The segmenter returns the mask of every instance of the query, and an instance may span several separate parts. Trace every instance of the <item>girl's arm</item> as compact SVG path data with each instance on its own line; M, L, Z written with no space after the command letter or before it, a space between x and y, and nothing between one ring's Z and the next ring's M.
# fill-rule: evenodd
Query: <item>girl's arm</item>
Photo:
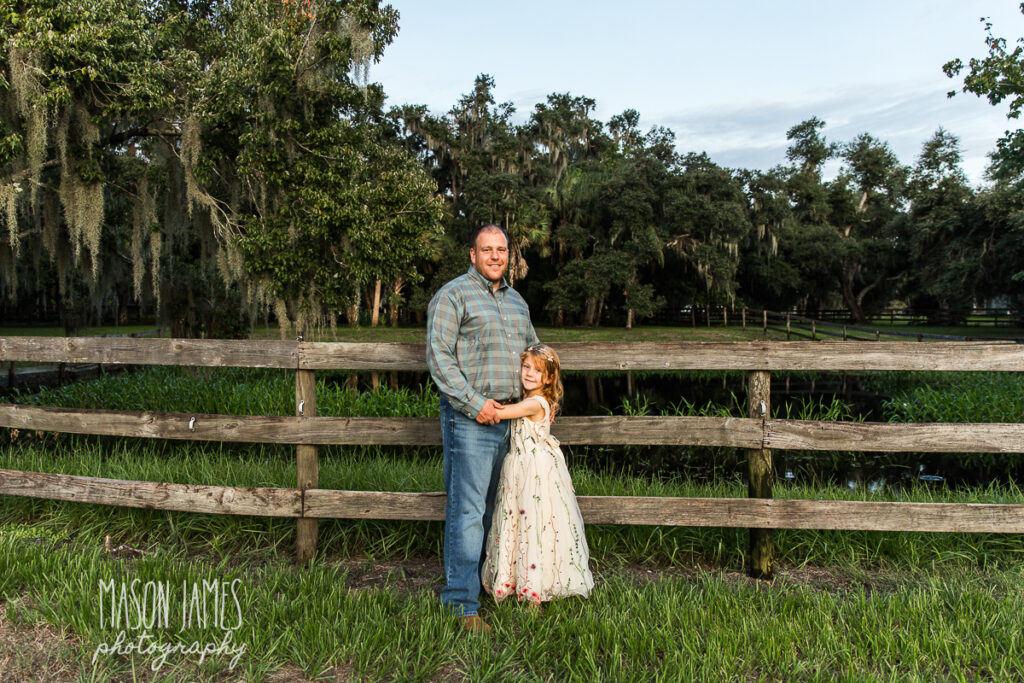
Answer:
M516 418L520 417L535 418L544 414L544 409L539 401L528 398L518 403L503 406L495 410L497 415L501 420Z

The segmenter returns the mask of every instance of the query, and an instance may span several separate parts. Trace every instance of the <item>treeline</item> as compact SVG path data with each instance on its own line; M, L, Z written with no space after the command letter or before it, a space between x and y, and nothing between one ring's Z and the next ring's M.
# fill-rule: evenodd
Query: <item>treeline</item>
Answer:
M466 236L478 223L499 222L512 238L510 275L537 315L557 324L631 325L663 310L733 304L782 310L844 307L856 319L897 300L917 309L956 311L998 296L1023 304L1024 214L1018 176L1002 175L984 188L973 188L963 174L957 137L939 128L912 165L901 164L885 142L866 133L844 142L827 140L816 117L792 126L785 161L768 171L723 168L704 154L678 152L670 129L641 130L636 110L597 121L594 99L553 93L524 120L494 98L494 79L483 74L445 115L419 106L388 108L382 87L366 82L366 67L397 34L398 12L374 2L259 1L229 4L101 0L13 2L0 21L2 73L7 86L0 93L0 314L38 319L57 313L69 331L91 319L124 317L131 304L159 313L177 335L236 335L268 315L294 326L420 321L433 290L468 267ZM835 158L840 171L826 181L822 168Z

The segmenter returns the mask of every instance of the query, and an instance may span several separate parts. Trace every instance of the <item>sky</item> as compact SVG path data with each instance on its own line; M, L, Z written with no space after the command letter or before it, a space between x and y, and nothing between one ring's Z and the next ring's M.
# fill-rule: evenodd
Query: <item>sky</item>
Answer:
M707 152L714 162L732 168L767 169L786 162L786 130L813 115L827 122L822 134L830 141L845 142L865 131L887 142L904 164L913 165L924 143L940 125L961 139L965 171L973 184L981 184L995 140L1019 122L1006 120L1007 105L994 106L971 94L946 95L963 82L945 77L941 66L951 59L985 56L983 16L992 21L994 34L1007 38L1010 49L1024 32L1024 20L1016 0L861 0L854 2L787 0L760 1L720 0L662 2L635 0L630 3L525 0L516 2L388 0L401 14L399 35L368 76L383 85L390 105L425 104L435 115L447 112L483 72L494 77L496 101L514 103L518 123L552 92L591 97L597 101L595 117L603 122L630 107L640 113L642 130L663 125L675 131L678 152ZM838 162L830 163L826 176L838 170Z

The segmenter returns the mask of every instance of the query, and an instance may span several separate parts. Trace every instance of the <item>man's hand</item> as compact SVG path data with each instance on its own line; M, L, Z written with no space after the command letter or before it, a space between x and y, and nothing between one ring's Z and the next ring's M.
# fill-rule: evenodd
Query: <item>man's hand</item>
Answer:
M485 425L494 425L500 421L495 409L501 408L502 404L492 399L487 399L483 407L478 414L475 419L479 423Z

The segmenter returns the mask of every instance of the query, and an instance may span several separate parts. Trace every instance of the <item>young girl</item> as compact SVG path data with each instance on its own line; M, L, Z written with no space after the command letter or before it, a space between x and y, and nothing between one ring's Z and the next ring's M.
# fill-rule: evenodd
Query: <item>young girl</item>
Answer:
M526 398L517 404L506 406L496 412L502 420L516 418L512 424L510 450L504 461L494 505L494 515L488 539L482 577L484 588L499 602L511 595L537 606L554 598L575 595L588 596L594 582L588 564L589 554L581 517L567 467L557 440L549 434L550 423L563 394L558 357L551 348L543 344L535 344L521 354L521 379Z

